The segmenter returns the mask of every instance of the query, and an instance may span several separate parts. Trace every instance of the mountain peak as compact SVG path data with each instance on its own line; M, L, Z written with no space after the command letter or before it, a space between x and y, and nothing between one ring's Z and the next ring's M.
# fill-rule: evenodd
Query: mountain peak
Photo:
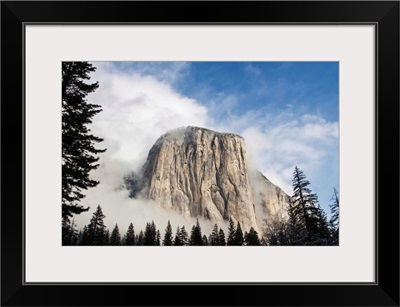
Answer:
M250 180L244 139L238 134L218 132L209 129L193 126L188 126L172 130L161 136L149 151L148 157L143 169L142 195L157 202L165 209L178 211L183 215L189 217L203 217L216 222L226 221L230 219L240 223L243 229L247 231L252 227L258 231L265 216L257 216L257 212L263 212L269 215L280 212L280 208L287 204L286 194L267 180L258 179L252 184L258 186L262 186L262 190L253 188ZM272 201L273 208L269 205Z
M158 139L156 143L160 141L162 141L170 139L183 140L185 136L188 136L198 134L206 134L216 136L226 136L237 137L243 139L240 135L232 133L222 132L215 131L207 128L195 126L184 126L169 131L164 134Z

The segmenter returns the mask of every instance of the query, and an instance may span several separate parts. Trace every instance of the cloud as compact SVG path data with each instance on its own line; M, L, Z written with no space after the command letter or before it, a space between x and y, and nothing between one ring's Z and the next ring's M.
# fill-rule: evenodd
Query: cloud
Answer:
M119 69L112 63L94 63L98 70L92 74L91 82L99 81L99 88L88 97L89 102L101 105L103 110L94 117L90 128L93 134L105 140L96 147L108 149L105 153L100 154L99 168L91 172L91 178L101 181L99 185L86 191L86 196L82 201L82 205L91 207L90 211L74 217L79 229L88 224L92 215L96 208L100 204L106 217L105 222L110 231L117 222L121 232L125 231L131 221L137 229L144 229L145 223L154 220L160 230L164 230L169 218L173 227L185 225L189 232L196 219L186 219L173 212L167 212L150 201L129 199L127 191L118 189L123 183L123 176L131 172L140 170L152 145L161 135L170 130L188 125L207 126L207 109L194 100L183 96L174 90L169 83L176 79L173 74L180 74L179 70L172 71L167 82L148 74L150 70L144 70L143 75L135 71L126 71ZM202 226L207 233L211 232L212 226L210 221L201 221ZM156 67L151 67L152 74L156 74ZM163 68L161 74L165 73Z
M269 180L283 189L287 194L292 195L291 183L295 164L303 170L313 186L317 188L318 181L322 182L321 177L335 177L323 173L328 171L338 172L338 167L332 169L331 165L338 165L338 142L339 126L338 122L329 122L322 117L314 114L297 115L289 109L279 112L272 112L267 108L261 108L257 110L252 110L240 115L232 115L214 125L216 130L230 131L243 136L246 142L247 154L250 166L262 172ZM319 191L323 200L328 199L326 188L331 193L332 186L325 187L319 183ZM329 184L327 179L324 183Z
M83 199L82 204L91 207L89 212L85 212L75 216L75 220L78 230L82 229L84 225L88 224L92 216L98 205L100 205L105 216L104 223L110 231L114 228L115 224L118 224L121 235L125 234L130 223L133 223L135 231L138 234L140 230L144 231L146 223L153 221L163 235L169 219L173 228L174 235L177 226L182 227L184 225L189 234L192 226L196 223L196 218L188 218L173 211L168 211L162 208L155 202L148 200L141 200L129 198L128 191L123 188L119 188L117 184L124 173L124 169L119 166L115 167L115 161L110 161L113 165L104 164L97 170L93 173L93 178L102 180L97 187L90 189L86 192L86 198ZM204 234L210 234L212 230L213 224L211 221L200 218L199 220Z
M146 76L136 73L121 72L108 65L102 66L97 64L99 70L93 75L93 79L99 81L100 87L90 96L89 101L101 105L103 110L94 119L91 128L94 134L104 138L104 142L100 145L107 148L107 154L116 159L131 163L134 167L138 167L146 156L148 151L158 137L168 131L183 126L192 125L205 126L207 119L207 109L194 100L179 94L166 82L158 80L152 76Z
M284 121L277 123L262 125L255 123L253 117L253 123L241 132L242 136L246 139L246 143L250 154L261 171L273 182L281 187L286 193L291 194L291 182L294 166L297 165L311 178L319 178L319 173L325 164L333 163L337 159L338 141L338 122L329 122L318 116L306 114L298 119L291 116ZM283 114L282 119L286 117Z

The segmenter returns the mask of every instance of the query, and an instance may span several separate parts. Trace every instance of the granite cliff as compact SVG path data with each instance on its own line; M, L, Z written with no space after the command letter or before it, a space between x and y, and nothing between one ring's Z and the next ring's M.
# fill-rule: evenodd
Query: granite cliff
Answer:
M203 128L189 126L168 132L160 137L150 150L141 175L140 184L140 192L141 196L158 202L163 208L177 211L186 216L207 218L217 223L230 218L240 223L244 231L248 231L251 226L260 232L264 218L287 219L287 209L290 197L259 172L251 172L247 163L245 141L241 136L230 133L221 133Z

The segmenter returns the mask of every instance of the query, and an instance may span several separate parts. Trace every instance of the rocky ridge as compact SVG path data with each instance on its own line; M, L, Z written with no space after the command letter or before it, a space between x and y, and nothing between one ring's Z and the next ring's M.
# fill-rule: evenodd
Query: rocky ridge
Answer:
M244 231L248 231L251 226L259 232L262 227L263 219L288 219L287 209L290 197L259 172L251 176L246 156L245 140L241 136L230 133L222 133L203 128L189 126L171 131L163 135L158 139L150 150L141 177L140 194L144 197L158 202L163 208L177 211L188 217L203 217L219 223L230 218L240 223Z

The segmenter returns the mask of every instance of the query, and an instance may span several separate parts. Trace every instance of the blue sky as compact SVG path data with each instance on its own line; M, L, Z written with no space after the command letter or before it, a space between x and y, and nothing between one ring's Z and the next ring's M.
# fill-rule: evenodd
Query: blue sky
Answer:
M294 166L298 165L305 173L310 183L310 189L318 194L321 205L329 216L329 205L334 186L339 190L338 176L339 108L338 100L339 62L92 62L98 68L91 79L99 81L100 88L88 98L94 103L102 105L103 111L94 118L92 131L105 139L104 144L108 149L102 162L117 165L122 169L138 169L143 163L151 146L160 135L172 129L188 125L201 126L219 131L238 133L245 138L248 151L248 157L254 167L261 171L264 175L291 195L291 182ZM113 177L107 172L108 178Z
M225 111L235 115L239 115L252 110L260 110L260 112L283 112L288 109L299 114L305 114L311 111L321 115L328 120L338 121L338 63L268 63L264 62L248 63L226 62L221 63L203 62L201 63L192 63L190 72L184 82L176 84L177 90L188 96L193 97L207 105L207 97L236 97L235 104ZM224 111L219 116L225 116Z

